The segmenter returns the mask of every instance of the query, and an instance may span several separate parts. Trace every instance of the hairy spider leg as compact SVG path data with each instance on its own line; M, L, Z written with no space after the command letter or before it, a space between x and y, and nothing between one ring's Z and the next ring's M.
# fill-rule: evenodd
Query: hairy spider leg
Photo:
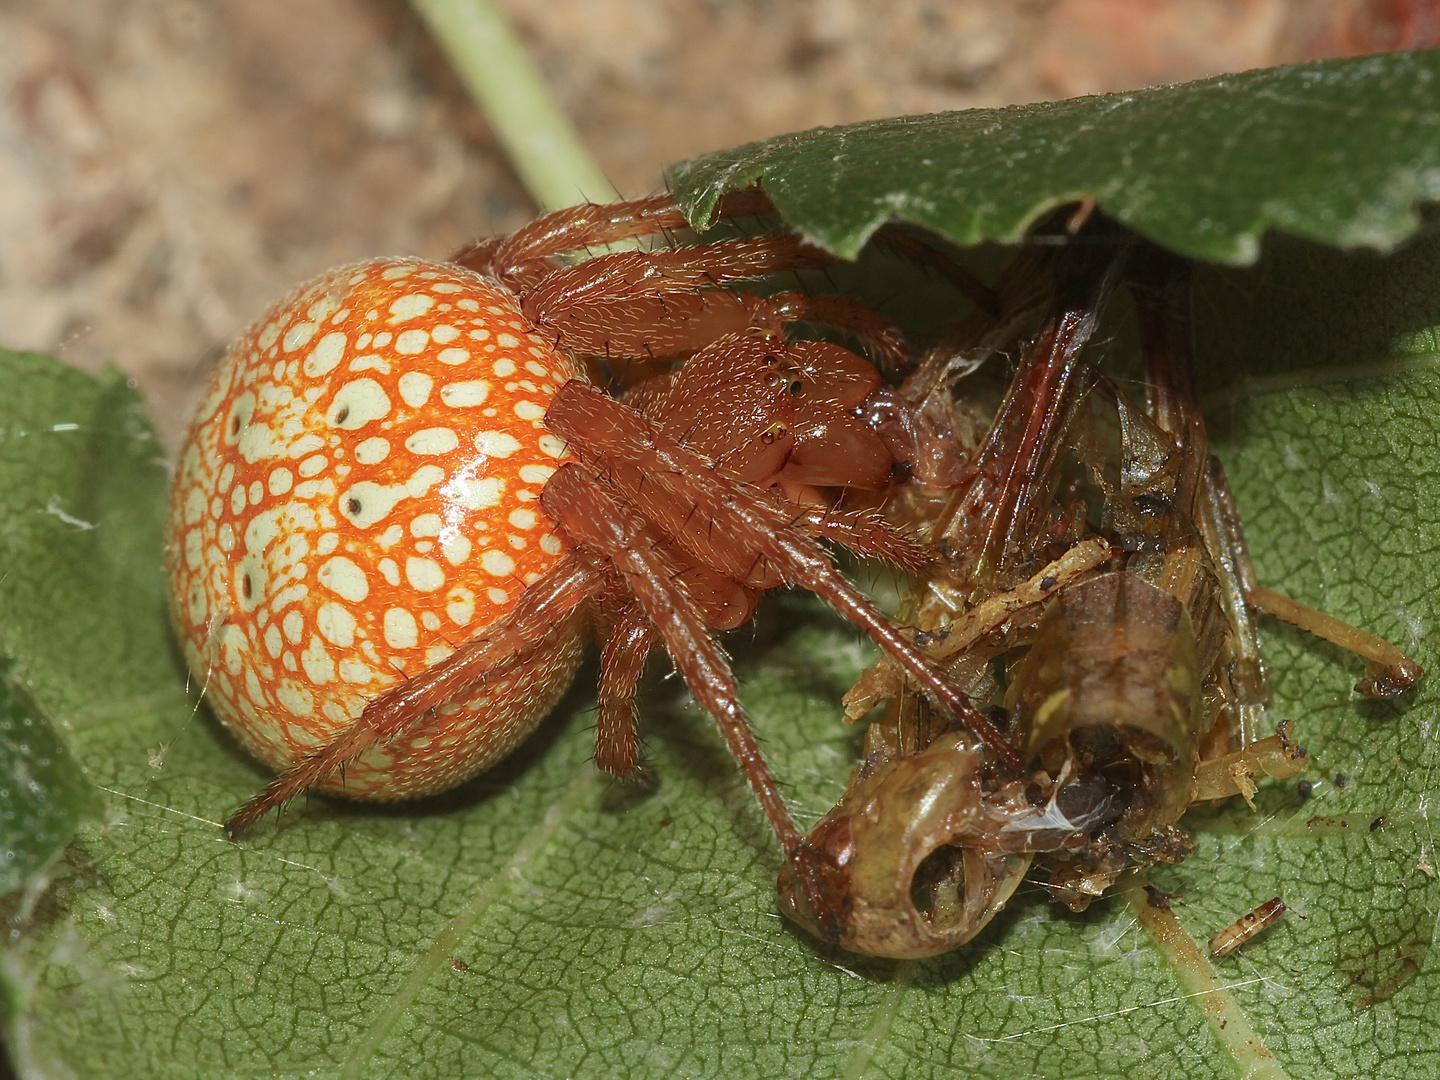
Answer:
M643 768L640 758L633 702L648 655L657 643L656 628L640 604L632 604L623 609L603 649L599 684L596 737L596 765L611 774L636 778Z
M914 263L937 273L970 299L976 307L991 317L999 317L1004 306L999 292L921 239L892 224L887 224L878 229L873 237L875 241Z
M608 559L623 576L662 641L694 698L713 718L789 858L799 849L801 838L745 716L733 672L719 644L715 641L697 604L674 581L674 567L650 541L645 520L612 495L583 466L572 462L561 466L542 491L541 503L575 543ZM798 863L796 868L815 904L826 907L817 883L812 891L810 867ZM639 673L628 668L616 678L632 692ZM623 658L628 665L638 658L622 644ZM823 920L835 921L835 914L827 910L816 914ZM595 391L604 401L614 403L608 395Z
M670 357L692 352L720 336L757 325L778 329L783 323L805 320L826 324L851 333L883 362L897 367L904 359L903 344L894 329L858 302L841 297L813 297L788 291L768 298L726 291L724 284L759 278L779 271L823 268L834 263L834 258L790 234L649 252L624 251L599 255L573 267L555 268L520 293L521 309L534 324L561 347L580 353L611 358Z
M272 782L228 820L225 827L231 838L239 835L274 807L282 805L358 755L371 744L386 741L487 676L524 661L526 653L542 644L555 628L598 591L605 579L602 571L579 558L566 558L522 592L513 608L442 661L414 675L367 704L360 717L336 739L307 756Z
M921 685L1017 771L1024 765L1019 753L953 681L847 581L821 547L797 528L797 522L772 500L762 498L756 488L717 473L706 460L665 435L652 421L583 381L573 379L561 387L546 414L546 422L596 474L606 475L611 462L643 467L648 483L699 508L710 524L710 531L734 549L753 552L757 566L763 560L788 583L800 586L820 596L885 650ZM721 551L693 552L706 565L724 565ZM675 537L683 545L696 542L693 531ZM643 491L624 492L639 503L645 501Z
M452 261L497 278L514 289L522 286L527 276L547 273L554 267L547 261L552 257L650 235L690 229L689 222L671 194L664 193L636 200L612 204L585 203L543 215L508 236L488 239L459 252ZM758 217L773 211L772 203L757 186L723 195L716 208L718 218Z

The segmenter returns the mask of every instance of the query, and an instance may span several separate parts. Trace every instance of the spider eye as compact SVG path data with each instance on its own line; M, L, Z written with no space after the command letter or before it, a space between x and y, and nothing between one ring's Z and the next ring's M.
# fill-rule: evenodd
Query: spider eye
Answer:
M793 396L797 396L802 393L803 385L801 381L797 380L790 384L790 392Z

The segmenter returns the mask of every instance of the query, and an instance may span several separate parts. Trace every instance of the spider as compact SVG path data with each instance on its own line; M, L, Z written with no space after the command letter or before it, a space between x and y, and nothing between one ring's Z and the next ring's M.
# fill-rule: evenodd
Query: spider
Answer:
M562 256L687 226L672 198L661 196L610 206L586 205L545 215L512 235L475 244L447 264L396 258L338 268L299 288L239 338L217 370L181 454L172 496L166 553L173 613L190 667L205 684L214 711L252 753L282 774L226 823L232 837L308 787L354 798L399 800L453 787L510 751L546 714L573 677L587 628L603 642L596 739L596 764L616 775L641 774L633 700L647 654L663 646L695 698L714 718L788 856L802 841L744 716L731 668L713 633L745 624L760 593L787 583L810 589L868 634L935 700L1015 768L1020 756L945 673L843 578L819 540L916 570L929 558L923 549L871 512L834 510L826 488L882 489L893 481L900 439L860 417L888 392L874 366L843 346L792 337L794 322L826 323L890 364L902 358L900 337L871 311L848 299L781 291L764 297L723 286L832 261L793 235L770 235L656 250L613 252L567 265ZM666 364L616 398L582 375L576 357ZM721 208L727 218L767 212L765 196L754 190L730 196Z

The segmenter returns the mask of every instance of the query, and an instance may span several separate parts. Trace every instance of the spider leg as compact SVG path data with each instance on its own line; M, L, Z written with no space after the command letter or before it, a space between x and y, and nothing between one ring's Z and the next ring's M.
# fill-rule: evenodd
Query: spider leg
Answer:
M647 539L645 521L602 487L601 483L581 466L571 462L561 467L542 489L541 503L574 543L608 558L625 578L697 702L713 717L789 859L798 851L802 840L745 716L733 672L719 644L714 640L696 604L674 579L672 566ZM797 862L796 869L811 901L825 910L816 912L822 922L839 924L809 866Z
M866 352L884 369L898 371L909 367L904 341L897 329L859 302L843 297L792 292L781 292L765 297L748 297L756 303L751 323L771 325L778 331L788 324L802 321L820 324L844 331L860 342Z
M573 379L560 389L546 414L546 427L566 440L582 459L600 471L613 461L644 468L651 483L698 506L712 524L710 531L728 547L747 550L777 570L787 580L819 595L879 644L922 686L981 738L1006 764L1018 771L1024 766L1019 752L951 679L848 582L817 543L795 528L784 510L755 487L717 473L708 461L664 435L652 421L588 384ZM694 533L676 539L694 540ZM705 561L718 562L718 554Z
M623 610L602 652L596 737L596 763L599 768L614 775L639 779L645 769L640 760L633 703L636 691L647 657L656 643L655 627L638 604L631 604Z
M887 224L878 229L874 237L876 241L912 262L938 273L969 298L977 308L991 316L999 316L1003 307L999 293L929 244L894 225Z
M392 738L488 675L516 662L523 662L524 655L541 643L567 617L591 597L603 581L603 573L582 558L567 558L522 592L513 609L441 661L409 678L367 704L359 719L328 744L311 753L274 780L227 821L225 829L233 839L274 808L290 800L373 744Z
M689 224L672 195L668 193L616 204L585 203L543 215L508 237L483 240L456 253L452 261L513 284L510 278L539 263L543 272L551 268L545 261L553 256L658 233L688 229ZM716 208L720 217L746 217L767 214L774 208L762 191L753 187L724 195Z
M880 558L914 575L923 571L934 561L930 550L892 525L877 513L869 510L846 511L813 507L797 507L797 513L793 520L794 527L810 536L824 538L840 544L858 555Z
M753 324L765 302L759 298L722 289L725 283L759 278L776 270L827 267L834 259L791 234L656 251L625 251L603 254L574 266L555 269L523 291L521 310L540 330L572 351L611 357L671 356L693 351L726 333L738 332ZM883 331L870 327L869 334L879 337ZM859 324L863 317L850 314L849 319Z

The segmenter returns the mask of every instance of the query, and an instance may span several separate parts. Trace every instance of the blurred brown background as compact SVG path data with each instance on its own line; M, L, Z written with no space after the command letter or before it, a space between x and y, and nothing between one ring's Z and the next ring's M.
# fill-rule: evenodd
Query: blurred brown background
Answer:
M230 339L288 286L334 263L380 254L411 253L440 258L475 235L512 229L535 213L478 114L419 21L401 0L0 0L0 346L50 351L87 370L117 363L140 383L169 442L177 439L200 380ZM662 165L691 155L793 130L898 114L1009 104L1131 88L1313 57L1428 45L1440 39L1435 0L514 0L501 0L559 100L620 192L632 197L658 188Z

